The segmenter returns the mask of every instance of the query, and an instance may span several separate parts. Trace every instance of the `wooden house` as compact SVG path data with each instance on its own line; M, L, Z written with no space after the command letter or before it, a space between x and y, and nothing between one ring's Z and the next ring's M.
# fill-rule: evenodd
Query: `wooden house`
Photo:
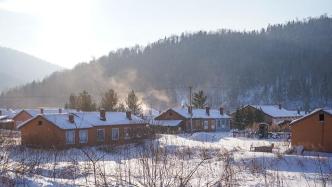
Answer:
M303 146L304 150L315 151L332 152L332 110L324 109L316 109L311 113L291 122L291 142L292 146Z
M102 110L99 112L85 112L71 113L41 114L25 122L18 127L21 132L21 140L23 145L48 148L61 148L86 146L103 145L119 145L130 142L135 140L144 138L150 135L150 131L146 123L141 119L131 115L131 112L106 112Z
M35 117L40 114L49 114L66 113L70 112L74 113L77 110L67 109L58 108L60 109L54 108L41 108L39 109L26 109L16 110L16 112L14 116L12 118L14 122L16 127L17 127L21 124Z
M193 132L204 131L208 132L213 131L230 131L230 117L224 113L224 109L220 108L219 110L211 109L208 106L204 109L194 109L191 107L183 108L171 108L161 113L159 116L155 117L155 121L159 122L151 125L152 126L159 126L166 127L170 130L175 130L176 128L178 132Z
M270 125L270 129L271 128L283 129L287 131L288 125L290 121L297 119L303 116L305 112L301 111L297 110L298 111L292 110L288 110L284 108L280 105L247 105L243 107L242 107L238 110L242 112L250 112L253 114L257 114L259 113L262 117L262 121L258 121L261 122L266 123ZM236 112L234 112L230 115L232 116L232 122L235 118L235 116Z

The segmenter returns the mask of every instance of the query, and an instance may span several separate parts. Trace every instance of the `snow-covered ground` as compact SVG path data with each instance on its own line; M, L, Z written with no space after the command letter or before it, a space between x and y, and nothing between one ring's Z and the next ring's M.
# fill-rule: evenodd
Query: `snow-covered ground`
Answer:
M3 158L9 157L8 162L1 160L0 175L13 179L17 186L92 186L96 184L100 186L118 185L123 186L213 186L304 186L332 186L332 154L322 153L304 153L304 155L287 155L282 153L288 149L289 143L281 140L262 140L230 137L228 133L205 133L201 133L174 135L158 135L157 139L119 147L114 149L97 147L80 149L72 149L60 151L27 149L19 146L4 147L1 153ZM250 152L250 146L268 146L273 143L275 147L272 153Z

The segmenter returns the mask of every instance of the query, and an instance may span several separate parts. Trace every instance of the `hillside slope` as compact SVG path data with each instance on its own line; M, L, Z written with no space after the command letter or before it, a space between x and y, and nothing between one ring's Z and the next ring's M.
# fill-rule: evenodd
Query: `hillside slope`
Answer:
M57 66L22 52L17 51L12 49L1 47L0 48L0 91L13 87L28 83L34 80L41 80L41 79L55 71L62 69L61 67Z
M56 106L65 103L70 93L77 93L85 89L94 95L96 100L108 88L113 88L123 96L132 88L142 95L144 101L159 109L184 102L187 97L189 84L194 86L195 90L202 89L208 94L209 102L214 107L223 104L229 107L233 107L249 103L281 103L292 108L300 107L304 109L331 104L332 98L332 19L324 16L302 21L292 21L285 24L273 25L259 31L245 32L238 32L227 30L222 30L215 32L200 32L169 37L158 41L145 47L136 47L120 49L89 63L79 64L72 70L54 74L43 81L31 84L15 89L3 94L0 98L0 104L11 106Z

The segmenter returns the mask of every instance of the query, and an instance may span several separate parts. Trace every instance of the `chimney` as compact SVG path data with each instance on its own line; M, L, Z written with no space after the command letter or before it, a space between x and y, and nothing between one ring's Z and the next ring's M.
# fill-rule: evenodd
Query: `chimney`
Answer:
M298 115L300 115L300 109L297 110Z
M188 106L188 113L191 114L192 114L192 106Z
M105 121L106 121L106 113L105 109L101 108L100 111L100 120Z
M206 106L205 109L206 109L206 113L209 117L210 113L210 107Z
M0 117L2 114L2 110L0 110Z
M68 116L69 119L68 119L70 123L74 123L74 115L70 113Z
M40 108L40 114L44 114L44 109L42 108Z
M59 108L59 112L61 115L62 111L62 108Z
M278 106L281 111L282 108L282 104L281 106L280 102Z
M220 115L224 115L224 108L222 107L220 107Z
M131 111L126 111L126 116L129 120L133 119L131 117Z

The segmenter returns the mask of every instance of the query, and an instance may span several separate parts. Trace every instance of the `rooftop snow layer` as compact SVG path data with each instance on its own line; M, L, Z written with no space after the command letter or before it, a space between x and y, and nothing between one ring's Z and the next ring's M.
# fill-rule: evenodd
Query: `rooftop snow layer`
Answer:
M7 109L1 108L0 107L1 115L6 116L9 118L13 118L20 110Z
M300 112L300 114L299 115L297 111L286 110L288 109L283 108L279 108L279 106L277 105L248 105L263 111L264 113L273 117L299 117L304 115L304 112Z
M43 113L46 114L55 114L59 113L59 108L43 108ZM34 117L38 115L39 114L41 114L41 109L22 109L25 111L30 114L30 115ZM70 109L60 109L62 110L61 113L73 113L78 111L71 109Z
M154 120L150 122L151 125L162 126L174 127L180 125L180 123L183 121L181 120Z
M106 112L106 120L104 121L100 119L100 113L98 112L80 112L76 113L71 113L74 117L74 123L69 122L69 113L50 113L38 114L62 129L67 129L86 128L90 128L96 126L120 125L135 124L141 124L145 122L141 119L135 116L131 115L132 120L130 120L126 117L126 113L122 112ZM20 125L19 128L23 126L29 122L31 120L28 120L28 121Z
M207 115L206 110L207 109L192 109L192 114L193 112L192 118L204 118L208 119L225 118L230 118L227 114L223 113L225 114L221 115L219 110L214 109L210 109L210 115ZM175 108L171 110L173 110L182 116L186 118L190 118L191 117L189 113L187 108Z

